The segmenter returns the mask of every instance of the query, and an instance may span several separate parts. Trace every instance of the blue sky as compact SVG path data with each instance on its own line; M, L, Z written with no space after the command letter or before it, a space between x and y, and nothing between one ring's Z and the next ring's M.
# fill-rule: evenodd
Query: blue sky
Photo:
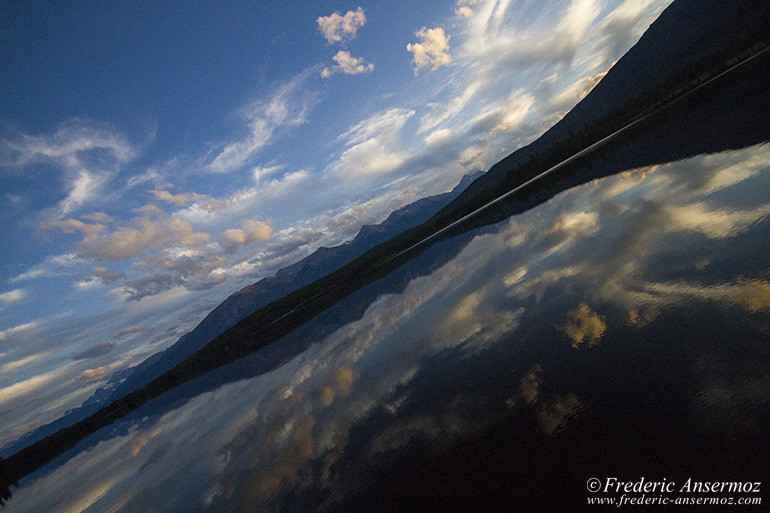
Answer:
M393 210L419 198L448 190L466 173L487 167L543 132L580 100L670 2L663 0L464 0L432 2L166 2L141 6L99 2L6 4L0 23L0 220L4 228L0 249L0 422L5 442L79 404L116 373L169 346L228 295L325 245L335 245L354 236L363 224L380 222Z

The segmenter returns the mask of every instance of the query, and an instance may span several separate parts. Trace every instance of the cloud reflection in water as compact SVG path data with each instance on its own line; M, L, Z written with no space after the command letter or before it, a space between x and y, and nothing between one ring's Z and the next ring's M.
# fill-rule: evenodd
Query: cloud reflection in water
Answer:
M643 430L648 403L694 418L692 427L708 439L727 427L740 433L758 429L757 419L745 414L745 405L754 405L757 417L767 414L769 372L763 354L732 356L726 364L717 339L702 346L682 347L683 329L699 330L688 323L715 316L715 323L745 340L767 328L770 288L766 259L770 205L759 191L769 190L770 144L626 172L564 192L543 205L479 233L456 258L428 275L413 279L402 293L383 296L368 308L363 318L343 327L276 370L198 396L149 425L102 442L41 476L25 479L7 511L158 511L275 511L303 507L334 510L367 485L367 464L404 464L410 451L427 454L458 450L453 440L480 440L481 434L518 427L506 436L520 438L533 454L547 454L549 447L614 408L616 399L642 398L630 412ZM623 396L608 388L599 394L592 364L608 356L644 369L660 369L660 375L637 375L620 367L606 371L608 380L631 380ZM695 377L694 389L678 386L664 359L678 357L682 350L689 368L677 370ZM673 398L658 403L641 388L634 379L666 387ZM648 355L660 351L660 362Z

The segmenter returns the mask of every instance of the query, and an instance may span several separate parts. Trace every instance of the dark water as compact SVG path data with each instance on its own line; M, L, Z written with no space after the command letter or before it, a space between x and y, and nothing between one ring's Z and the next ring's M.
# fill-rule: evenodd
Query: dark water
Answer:
M527 212L465 236L471 240L436 270L419 272L419 262L398 271L409 283L401 293L381 296L361 318L338 329L275 370L207 392L166 413L141 421L141 410L121 427L124 434L106 439L23 480L6 510L44 512L313 511L573 511L587 508L588 478L635 480L763 481L761 497L766 498L768 441L770 437L770 201L770 144L621 173L572 189ZM458 246L447 240L428 250L435 255ZM700 493L690 497L753 495Z

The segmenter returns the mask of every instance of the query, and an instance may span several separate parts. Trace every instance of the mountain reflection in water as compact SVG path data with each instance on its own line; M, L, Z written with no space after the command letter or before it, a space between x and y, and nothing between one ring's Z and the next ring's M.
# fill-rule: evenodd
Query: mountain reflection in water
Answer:
M598 477L759 481L765 468L761 458L770 440L768 314L770 303L770 202L770 143L755 147L624 172L561 193L541 206L478 231L458 255L432 273L412 279L402 293L382 296L364 314L273 371L202 394L158 418L140 424L23 480L6 510L21 511L247 511L496 510L517 507L524 511L579 508L586 501L585 480ZM441 252L448 240L427 251Z

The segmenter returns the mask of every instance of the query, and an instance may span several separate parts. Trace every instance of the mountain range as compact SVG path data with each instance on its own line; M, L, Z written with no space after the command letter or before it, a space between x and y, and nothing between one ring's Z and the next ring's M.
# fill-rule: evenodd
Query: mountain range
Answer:
M42 426L2 449L2 454L9 454L87 417L106 404L117 399L155 379L203 347L218 335L258 309L338 269L370 249L404 231L424 222L455 198L471 183L484 173L480 171L463 176L458 185L448 192L420 199L393 212L380 224L363 226L353 239L333 247L321 247L305 258L276 272L274 276L264 278L235 292L216 307L192 330L181 337L166 350L156 353L138 365L125 370L112 377L106 386L100 388L79 407L69 411L55 422Z
M631 50L616 63L593 90L560 121L533 143L516 151L485 172L465 177L453 191L421 200L394 212L381 225L365 226L353 240L332 248L321 248L303 260L233 294L206 316L202 322L168 349L157 354L112 381L81 406L58 421L30 433L1 451L7 455L92 415L106 405L132 394L140 405L183 381L254 350L256 328L280 336L351 293L333 285L347 279L373 280L398 263L382 266L419 241L568 157L677 98L742 60L763 50L769 41L770 2L701 0L677 0L666 9ZM86 422L78 428L85 432L106 423L107 415L118 417L117 405L91 426ZM59 435L71 447L77 437L74 431ZM272 327L268 319L282 320L283 326ZM263 342L268 345L271 338L265 334ZM40 452L49 451L42 443ZM145 385L153 383L149 393Z

